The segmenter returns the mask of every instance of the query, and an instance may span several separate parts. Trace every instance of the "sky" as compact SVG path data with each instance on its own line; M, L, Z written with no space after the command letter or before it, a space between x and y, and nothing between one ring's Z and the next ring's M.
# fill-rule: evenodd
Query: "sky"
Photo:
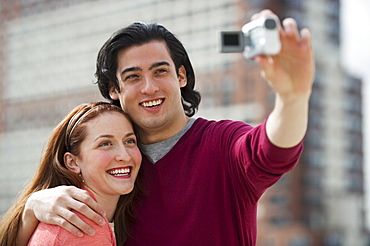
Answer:
M364 122L363 120L364 141L363 145L364 149L365 190L367 195L366 200L368 224L370 228L370 107L369 109L370 101L370 19L369 15L370 5L370 0L341 0L341 4L342 46L342 63L350 73L363 79L363 112Z

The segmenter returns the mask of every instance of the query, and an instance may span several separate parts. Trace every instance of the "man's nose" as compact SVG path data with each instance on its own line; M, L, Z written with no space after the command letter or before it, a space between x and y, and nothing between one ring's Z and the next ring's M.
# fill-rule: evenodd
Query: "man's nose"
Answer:
M159 89L159 88L153 79L146 77L143 80L143 86L141 90L142 95L143 94L147 94L151 95L158 91Z

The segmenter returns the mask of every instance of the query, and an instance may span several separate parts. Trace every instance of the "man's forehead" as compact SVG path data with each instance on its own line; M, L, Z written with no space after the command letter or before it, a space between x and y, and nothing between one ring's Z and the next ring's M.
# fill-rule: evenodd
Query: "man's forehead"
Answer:
M171 66L174 63L165 42L157 41L154 41L140 45L137 45L124 49L119 52L117 57L118 61L120 67L124 69L131 67L134 67L144 69L150 69L158 65L158 64Z

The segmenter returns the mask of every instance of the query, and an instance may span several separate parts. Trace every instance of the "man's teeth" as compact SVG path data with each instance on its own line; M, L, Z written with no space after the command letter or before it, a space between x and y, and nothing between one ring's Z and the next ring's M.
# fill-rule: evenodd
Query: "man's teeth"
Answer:
M109 171L108 173L115 176L121 176L128 175L130 172L130 168L124 168L120 169L116 169L112 171Z
M146 102L144 102L141 104L145 107L153 107L157 106L161 104L163 100L162 99L158 99L158 100Z

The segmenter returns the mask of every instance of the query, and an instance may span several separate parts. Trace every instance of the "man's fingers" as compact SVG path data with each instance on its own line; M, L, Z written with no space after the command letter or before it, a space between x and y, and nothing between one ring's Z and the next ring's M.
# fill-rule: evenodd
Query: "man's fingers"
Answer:
M301 37L302 46L303 45L305 45L310 46L311 44L311 33L309 29L305 28L303 28L300 33Z
M81 236L81 233L85 233L89 235L94 235L95 231L77 215L75 211L80 213L97 224L104 225L105 223L104 217L105 215L104 209L96 202L91 197L88 192L73 186L61 186L43 190L33 193L27 201L26 205L28 208L39 221L50 224L54 224L62 227L77 236Z
M79 212L88 218L96 223L96 224L103 225L105 224L105 222L102 216L98 214L87 205L86 204L75 201L73 201L71 205L71 208Z
M106 213L102 206L100 205L94 200L92 198L86 191L86 196L79 198L77 197L75 198L88 206L97 213L102 216L106 216Z
M65 220L64 218L60 217L56 217L54 224L55 224L61 227L70 232L76 236L78 237L82 237L84 234L84 232L80 230L72 224Z
M77 200L72 199L69 204L70 204L70 208L75 210L79 212L91 220L100 225L104 225L105 223L103 216L105 216L106 215L104 209L96 202L87 193L86 196L81 196L79 195L72 197Z
M88 194L79 192L76 194L72 194L71 193L72 197L68 197L67 201L64 201L68 206L66 210L64 207L59 207L57 214L59 215L58 221L58 225L59 225L72 233L77 236L82 232L87 234L91 236L95 235L95 231L78 216L71 210L74 210L82 214L91 220L100 225L104 225L105 221L101 214L105 213L101 206L94 201ZM100 214L97 213L98 210Z
M72 228L70 229L74 231L71 233L78 233L78 230L91 236L95 235L95 233L94 229L87 224L79 217L73 211L67 210L62 210L64 211L60 212L61 222L62 223L61 225L62 227L67 229L68 230L67 228Z
M292 18L285 18L282 23L285 36L291 37L297 39L295 40L299 40L300 39L298 31L298 29L296 21Z
M83 221L74 211L76 211L82 214L97 224L101 225L105 225L105 219L101 216L105 216L105 212L103 208L95 201L92 198L87 191L79 189L75 187L61 187L61 188L58 187L53 189L58 189L58 196L55 197L55 201L52 203L48 209L51 213L49 214L45 220L40 220L50 223L58 225L64 228L72 233L77 236L81 235L83 233L90 235L96 234L92 227Z
M267 9L263 10L260 12L252 15L251 18L252 21L258 19L259 17L266 16L276 16L271 10Z

